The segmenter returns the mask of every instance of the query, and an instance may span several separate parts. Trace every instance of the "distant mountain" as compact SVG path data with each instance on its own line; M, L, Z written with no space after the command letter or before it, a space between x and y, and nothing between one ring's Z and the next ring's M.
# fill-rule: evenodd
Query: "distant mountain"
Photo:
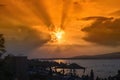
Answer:
M78 56L70 58L71 59L120 59L120 52L116 52L114 53L110 53L106 54L96 55L88 56L90 55L84 56Z

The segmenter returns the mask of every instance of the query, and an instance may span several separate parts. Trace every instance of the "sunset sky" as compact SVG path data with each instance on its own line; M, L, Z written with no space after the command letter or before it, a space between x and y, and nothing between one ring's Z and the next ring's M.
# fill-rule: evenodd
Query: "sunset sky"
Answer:
M4 34L4 36L6 41L5 45L7 50L7 53L10 53L16 55L25 55L29 57L30 58L38 58L59 57L69 57L81 55L92 55L108 53L115 52L119 52L120 50L120 0L0 0L0 34Z

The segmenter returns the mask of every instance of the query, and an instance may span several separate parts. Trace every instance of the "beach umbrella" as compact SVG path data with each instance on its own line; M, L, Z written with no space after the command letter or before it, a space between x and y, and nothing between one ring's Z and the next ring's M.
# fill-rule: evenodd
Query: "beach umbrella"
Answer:
M85 67L83 67L75 63L71 63L73 64L69 64L68 67L70 69L85 69Z
M76 74L76 70L74 69L83 69L85 73L85 67L83 67L75 63L71 63L73 64L69 64L68 66L69 70L70 68L72 72L73 69L73 73Z

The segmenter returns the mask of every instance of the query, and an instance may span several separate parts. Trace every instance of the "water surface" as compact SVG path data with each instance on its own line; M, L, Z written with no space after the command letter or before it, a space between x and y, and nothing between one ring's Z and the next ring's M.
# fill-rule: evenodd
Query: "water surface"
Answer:
M103 78L107 77L111 75L112 76L116 75L118 70L120 69L120 59L116 60L54 60L58 62L72 63L76 63L84 67L86 67L86 71L87 72L83 73L83 70L77 70L77 73L80 75L84 74L88 74L89 75L90 74L90 70L93 69L94 71L95 76L103 77Z

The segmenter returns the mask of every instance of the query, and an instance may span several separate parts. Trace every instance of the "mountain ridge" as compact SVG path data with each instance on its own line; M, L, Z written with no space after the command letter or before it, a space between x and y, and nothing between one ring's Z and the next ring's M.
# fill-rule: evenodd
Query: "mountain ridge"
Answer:
M85 55L79 56L71 57L71 59L120 59L120 52L114 52L112 53L103 54L95 55Z

